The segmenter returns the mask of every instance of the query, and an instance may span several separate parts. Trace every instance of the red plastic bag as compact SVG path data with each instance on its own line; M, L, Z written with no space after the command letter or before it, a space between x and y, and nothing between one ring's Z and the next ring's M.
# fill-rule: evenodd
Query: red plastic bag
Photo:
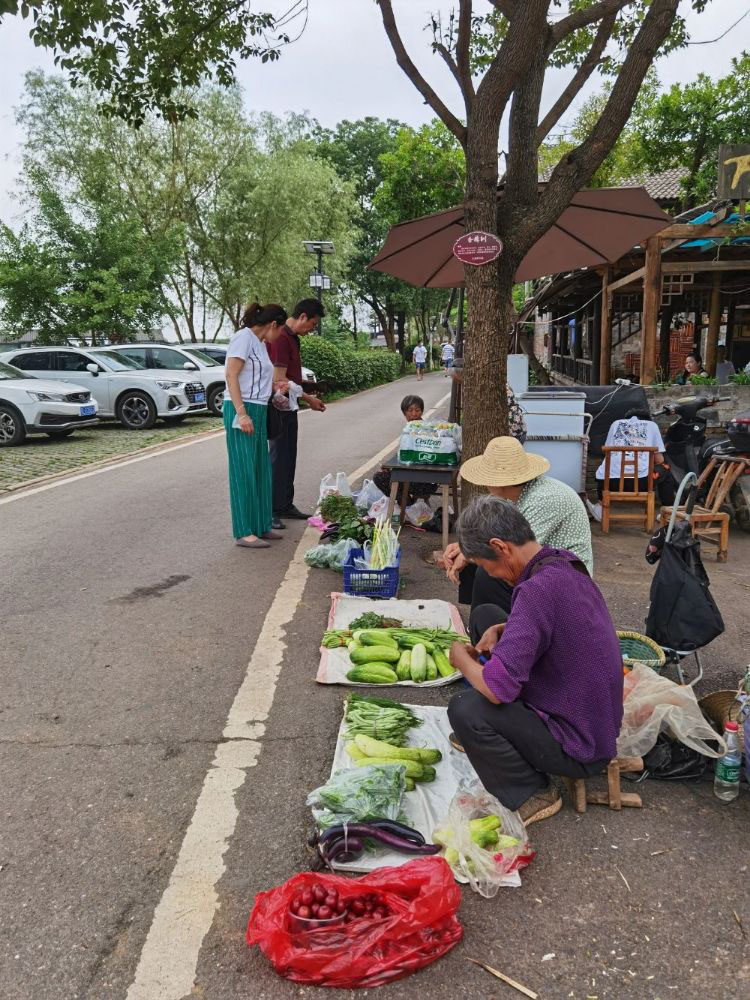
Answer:
M384 868L356 879L326 874L305 873L294 876L282 885L258 895L247 927L247 941L250 946L257 944L280 975L297 982L342 988L378 986L400 978L433 962L447 952L461 939L463 931L456 915L462 897L449 867L442 858L431 857L414 860L401 866ZM378 921L360 920L327 929L297 932L291 929L289 906L296 894L316 883L335 888L343 900L374 892L388 905L390 915Z

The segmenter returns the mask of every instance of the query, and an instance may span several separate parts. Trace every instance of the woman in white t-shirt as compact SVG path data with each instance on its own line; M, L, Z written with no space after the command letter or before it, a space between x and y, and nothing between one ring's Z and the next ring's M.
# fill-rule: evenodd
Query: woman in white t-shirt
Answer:
M229 487L233 534L238 545L250 548L270 548L269 539L278 539L283 536L272 529L272 503L271 466L268 448L267 425L268 404L273 392L273 365L265 345L276 340L287 318L287 312L279 305L253 303L245 309L240 328L231 339L227 352L225 369L227 392L224 399L223 412L228 455Z
M661 479L672 478L664 459L664 445L659 427L652 419L647 410L633 410L628 412L625 418L614 421L611 425L604 446L633 448L646 447L655 447L659 450L655 455L655 479L659 488ZM604 460L596 471L598 504L592 505L587 500L587 507L596 520L601 520L601 503L604 487L605 463ZM614 491L619 490L622 454L614 453L610 457L610 489ZM649 457L647 452L638 455L638 478L639 490L646 490L648 485L648 475ZM626 474L624 482L626 490L634 491L634 479L632 463L633 457L626 454Z

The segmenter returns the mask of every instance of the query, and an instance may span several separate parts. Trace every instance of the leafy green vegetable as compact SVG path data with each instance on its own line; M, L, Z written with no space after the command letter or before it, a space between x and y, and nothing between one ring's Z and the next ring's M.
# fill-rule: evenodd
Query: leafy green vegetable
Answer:
M397 820L401 814L401 803L405 787L405 770L403 766L366 766L360 768L336 771L326 784L310 793L306 803L313 807L313 814L317 824L323 829L344 823L365 821L373 819L384 818Z
M396 627L400 627L402 622L392 618L388 618L373 612L365 612L349 624L349 630L354 631L360 629L366 629Z
M323 520L330 524L340 524L345 521L359 520L356 507L351 497L343 496L339 494L330 494L324 497L320 504L320 514Z
M422 721L406 706L388 699L363 696L352 693L348 697L346 705L346 737L351 740L358 735L368 736L400 747L405 745L407 732L411 728L421 725Z

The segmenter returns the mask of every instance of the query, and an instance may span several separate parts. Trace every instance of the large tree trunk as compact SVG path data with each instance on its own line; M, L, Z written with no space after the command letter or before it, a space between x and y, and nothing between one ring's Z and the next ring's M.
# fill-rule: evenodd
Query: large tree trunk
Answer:
M507 375L507 349L508 337L515 315L512 297L514 265L506 255L502 254L497 260L479 267L465 266L465 282L468 305L468 327L465 338L462 392L463 454L466 459L481 454L490 438L508 434L508 414L505 387ZM465 232L478 231L497 233L497 134L491 121L485 121L477 108L468 133Z
M404 310L399 310L396 315L396 325L398 341L398 349L401 357L402 371L405 366L405 332L406 314Z

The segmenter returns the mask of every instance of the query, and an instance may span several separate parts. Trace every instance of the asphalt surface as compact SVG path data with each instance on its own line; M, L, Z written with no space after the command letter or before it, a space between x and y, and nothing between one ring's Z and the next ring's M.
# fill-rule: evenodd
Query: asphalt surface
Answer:
M304 526L291 523L284 540L267 552L240 551L229 539L224 443L218 438L0 506L0 595L3 611L0 707L3 790L0 829L0 964L3 1000L124 999L174 863L253 646ZM523 886L486 901L465 890L460 914L466 939L444 959L420 974L378 990L393 998L511 997L517 995L465 959L481 959L548 998L739 1000L750 993L750 903L747 892L749 791L729 807L716 802L708 781L670 786L652 782L640 787L646 808L617 814L595 807L579 818L568 805L556 818L532 828L538 858L523 874ZM257 950L247 951L243 934L255 894L308 867L306 794L328 776L344 690L314 685L319 639L338 575L313 569L286 638L286 653L257 763L236 796L238 823L225 855L216 916L202 946L192 995L217 1000L311 996L315 990L280 980ZM438 375L417 386L413 378L334 404L326 414L302 417L298 503L311 507L323 472L356 470L397 435L401 422L397 403L406 391L419 391L431 406L449 386ZM750 537L733 534L727 565L707 564L728 631L708 650L706 691L734 684L747 659L747 565ZM642 623L651 572L643 560L644 535L624 528L602 539L595 528L596 574L618 625L637 628ZM440 538L413 533L405 541L406 596L455 597L454 588L422 561ZM449 694L415 691L410 700L444 705Z

